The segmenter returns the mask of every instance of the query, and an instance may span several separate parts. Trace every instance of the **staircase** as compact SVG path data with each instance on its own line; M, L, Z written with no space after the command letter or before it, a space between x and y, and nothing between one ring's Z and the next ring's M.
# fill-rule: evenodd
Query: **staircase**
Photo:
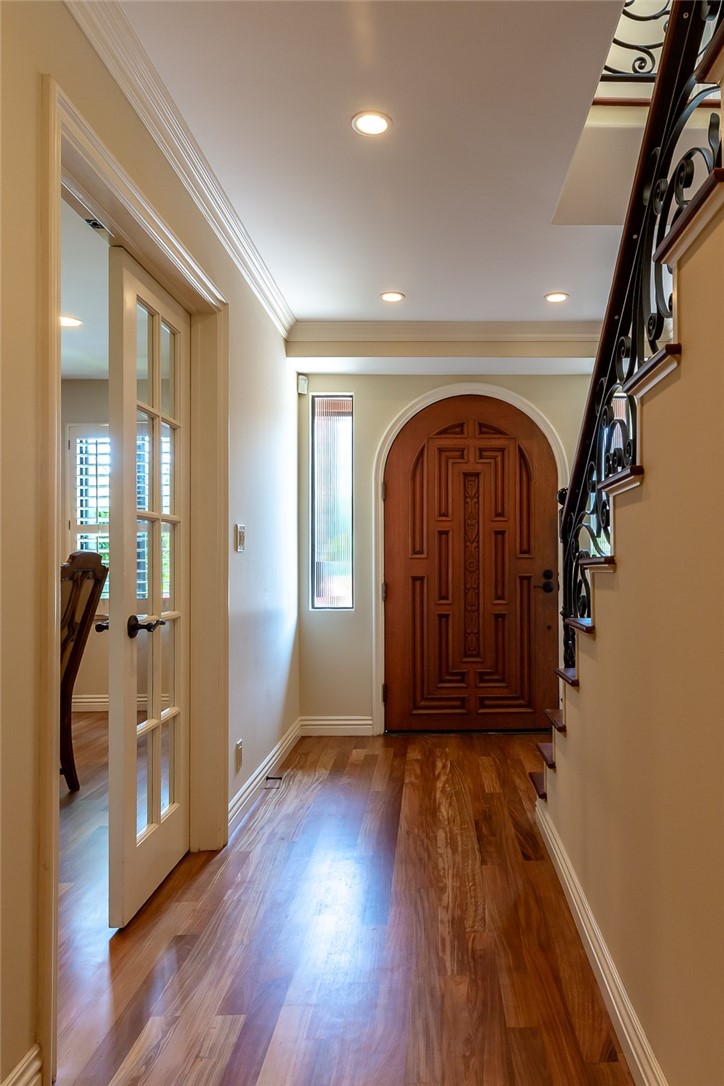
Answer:
M647 397L681 366L682 344L672 341L675 317L673 279L677 242L698 217L704 224L712 217L710 196L722 182L719 112L711 113L706 147L690 147L684 127L694 110L711 101L712 87L724 78L724 10L720 5L677 0L673 4L619 250L615 272L568 489L560 493L563 558L562 665L556 672L563 685L562 707L546 711L553 728L553 743L539 744L544 769L529 774L539 799L548 799L548 774L556 770L556 744L567 736L567 700L580 686L578 669L579 639L595 639L595 587L599 574L616 574L614 519L617 497L643 484L642 423Z

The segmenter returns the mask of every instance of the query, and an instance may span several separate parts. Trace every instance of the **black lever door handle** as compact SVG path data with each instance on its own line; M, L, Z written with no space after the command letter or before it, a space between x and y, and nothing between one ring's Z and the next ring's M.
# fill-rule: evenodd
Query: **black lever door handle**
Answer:
M551 569L546 568L542 571L541 575L543 579L543 583L532 587L540 589L547 594L553 593L556 589L554 582L555 572Z
M95 631L100 633L101 632L108 631L109 627L109 618L106 616L102 616L100 620L95 624Z
M157 627L165 625L165 620L159 619L146 622L140 622L138 615L132 615L128 617L127 626L128 637L135 638L140 630L144 630L152 633Z

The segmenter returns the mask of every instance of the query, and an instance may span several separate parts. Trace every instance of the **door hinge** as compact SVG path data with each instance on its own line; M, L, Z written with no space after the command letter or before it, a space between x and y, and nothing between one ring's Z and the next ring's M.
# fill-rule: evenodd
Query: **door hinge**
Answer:
M387 597L387 587L386 582L383 581L381 585L381 598L384 602Z
M383 704L386 703L387 697L387 684L383 682L382 687L382 700Z
M383 480L381 484L381 500L384 501L386 500L386 482Z

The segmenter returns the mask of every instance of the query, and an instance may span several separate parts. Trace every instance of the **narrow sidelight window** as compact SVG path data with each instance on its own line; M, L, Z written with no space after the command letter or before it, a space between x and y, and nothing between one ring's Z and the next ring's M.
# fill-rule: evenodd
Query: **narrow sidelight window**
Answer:
M312 397L311 528L311 596L313 608L349 609L353 607L353 561L352 538L353 516L352 483L353 457L353 409L351 396L316 395Z

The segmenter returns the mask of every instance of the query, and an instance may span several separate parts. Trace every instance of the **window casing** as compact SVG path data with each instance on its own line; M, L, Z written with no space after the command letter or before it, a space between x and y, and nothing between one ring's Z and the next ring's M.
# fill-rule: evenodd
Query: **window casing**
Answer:
M353 560L353 398L348 395L313 395L311 399L311 605L313 609L352 609L354 605Z

